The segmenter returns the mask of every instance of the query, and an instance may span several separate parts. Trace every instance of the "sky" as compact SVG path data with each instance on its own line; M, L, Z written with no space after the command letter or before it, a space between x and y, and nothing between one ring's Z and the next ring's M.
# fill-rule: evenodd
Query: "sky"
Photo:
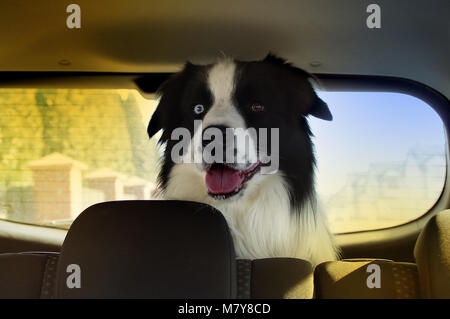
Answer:
M343 184L349 173L367 171L370 163L400 161L405 159L407 151L412 148L419 149L427 149L434 148L445 153L445 134L442 121L436 112L427 104L421 100L408 95L397 93L371 92L329 92L321 91L317 94L327 103L333 116L333 121L324 121L310 116L309 122L313 133L318 163L317 178L318 192L325 196L336 192Z

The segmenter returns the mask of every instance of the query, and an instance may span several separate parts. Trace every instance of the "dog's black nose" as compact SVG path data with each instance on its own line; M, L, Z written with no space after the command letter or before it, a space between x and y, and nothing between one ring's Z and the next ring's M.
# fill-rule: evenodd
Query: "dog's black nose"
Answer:
M227 136L227 129L228 127L221 125L214 125L206 127L203 131L202 136L202 146L205 147L209 144L214 141L216 143L221 144L225 148ZM233 134L229 134L232 136L228 136L232 138L233 138Z

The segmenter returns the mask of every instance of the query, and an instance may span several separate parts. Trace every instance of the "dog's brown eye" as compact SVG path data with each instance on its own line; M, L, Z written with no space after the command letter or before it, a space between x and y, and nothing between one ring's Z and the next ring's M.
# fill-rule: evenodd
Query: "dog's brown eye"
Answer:
M254 103L253 105L252 103L251 110L254 112L262 112L264 110L264 106L262 104L258 103Z

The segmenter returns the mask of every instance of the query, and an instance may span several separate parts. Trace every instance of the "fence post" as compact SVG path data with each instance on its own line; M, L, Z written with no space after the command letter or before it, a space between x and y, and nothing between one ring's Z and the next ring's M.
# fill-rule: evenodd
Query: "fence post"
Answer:
M96 170L85 176L85 180L87 187L103 191L105 195L105 201L109 201L120 200L124 198L124 187L123 183L126 178L125 175L114 171L108 168L101 168Z
M42 223L48 221L64 219L74 219L81 213L82 199L82 171L87 169L87 165L60 153L53 153L40 159L29 162L28 167L33 171L34 189L34 203L36 214L36 223Z

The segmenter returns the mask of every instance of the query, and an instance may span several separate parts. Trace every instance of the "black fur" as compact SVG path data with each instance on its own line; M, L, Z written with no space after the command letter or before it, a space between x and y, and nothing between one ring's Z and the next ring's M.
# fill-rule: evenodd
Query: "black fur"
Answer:
M313 177L315 162L311 133L306 116L311 115L327 120L331 120L332 116L326 104L317 96L308 80L312 76L305 71L295 67L275 55L269 54L266 58L260 61L246 62L236 61L237 68L233 100L237 109L245 120L248 127L261 128L279 128L279 169L290 186L291 203L297 207L302 205L305 199L314 192L314 182ZM182 71L174 75L160 87L158 93L161 97L160 103L149 124L148 131L150 138L162 128L163 133L159 143L167 143L159 178L160 186L164 189L167 184L170 171L174 165L170 158L171 149L176 142L170 140L171 131L178 127L188 128L193 136L193 122L196 117L192 110L194 105L201 103L206 107L204 116L213 103L213 98L207 87L207 73L211 65L199 66L187 63ZM256 102L264 105L264 111L256 113L251 111L250 106Z

